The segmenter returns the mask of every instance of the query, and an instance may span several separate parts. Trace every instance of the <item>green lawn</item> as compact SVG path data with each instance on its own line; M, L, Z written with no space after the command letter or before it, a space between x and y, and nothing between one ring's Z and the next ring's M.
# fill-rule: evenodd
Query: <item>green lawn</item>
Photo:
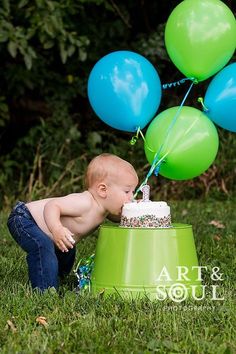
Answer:
M73 290L76 280L72 274L61 287L59 293L49 291L42 295L32 292L27 283L27 271L25 263L25 255L10 237L6 227L6 214L0 214L1 222L0 255L0 306L1 310L0 323L0 353L16 353L190 353L210 353L214 354L221 353L229 354L236 353L236 305L235 294L236 272L236 224L235 201L226 201L222 202L210 201L205 202L195 201L170 202L173 221L178 222L191 223L193 227L198 256L200 264L210 267L219 267L224 279L220 284L223 301L212 301L210 294L202 301L187 301L180 303L156 301L151 302L147 299L136 301L125 301L115 295L109 298L97 297L87 293L77 295ZM82 241L77 247L78 252L77 258L90 255L95 250L97 235L95 234ZM212 281L207 273L204 282L210 285ZM39 320L40 315L46 319Z

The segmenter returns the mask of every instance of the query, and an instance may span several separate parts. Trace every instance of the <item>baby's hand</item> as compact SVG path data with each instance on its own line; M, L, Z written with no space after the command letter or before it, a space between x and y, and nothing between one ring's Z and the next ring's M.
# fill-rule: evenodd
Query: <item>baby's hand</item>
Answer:
M53 238L54 242L59 249L63 252L67 252L69 251L68 248L70 248L72 249L75 242L75 241L72 236L74 235L65 227L61 227L59 228L53 232Z

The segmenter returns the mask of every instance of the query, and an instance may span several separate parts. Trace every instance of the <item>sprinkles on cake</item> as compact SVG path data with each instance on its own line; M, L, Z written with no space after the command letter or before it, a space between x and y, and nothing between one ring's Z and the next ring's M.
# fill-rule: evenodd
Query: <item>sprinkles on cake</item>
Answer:
M126 216L122 216L121 219L120 226L124 227L143 228L169 228L171 225L171 215L166 216L159 218L154 215L143 215L145 216L127 218Z

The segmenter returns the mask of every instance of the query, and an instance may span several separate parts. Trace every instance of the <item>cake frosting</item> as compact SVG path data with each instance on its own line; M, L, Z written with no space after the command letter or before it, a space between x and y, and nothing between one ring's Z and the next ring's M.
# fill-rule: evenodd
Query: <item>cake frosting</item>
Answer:
M136 202L138 201L132 201L134 202L124 204L122 211L120 226L125 227L142 228L166 228L171 227L171 219L170 208L166 202L162 201L158 202L147 201Z

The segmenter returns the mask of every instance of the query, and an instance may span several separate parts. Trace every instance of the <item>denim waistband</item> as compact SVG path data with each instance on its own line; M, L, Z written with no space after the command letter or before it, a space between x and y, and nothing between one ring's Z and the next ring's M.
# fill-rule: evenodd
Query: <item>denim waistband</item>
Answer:
M29 210L25 204L24 202L20 201L18 201L13 209L13 213L19 214L29 219L33 219L33 218Z

